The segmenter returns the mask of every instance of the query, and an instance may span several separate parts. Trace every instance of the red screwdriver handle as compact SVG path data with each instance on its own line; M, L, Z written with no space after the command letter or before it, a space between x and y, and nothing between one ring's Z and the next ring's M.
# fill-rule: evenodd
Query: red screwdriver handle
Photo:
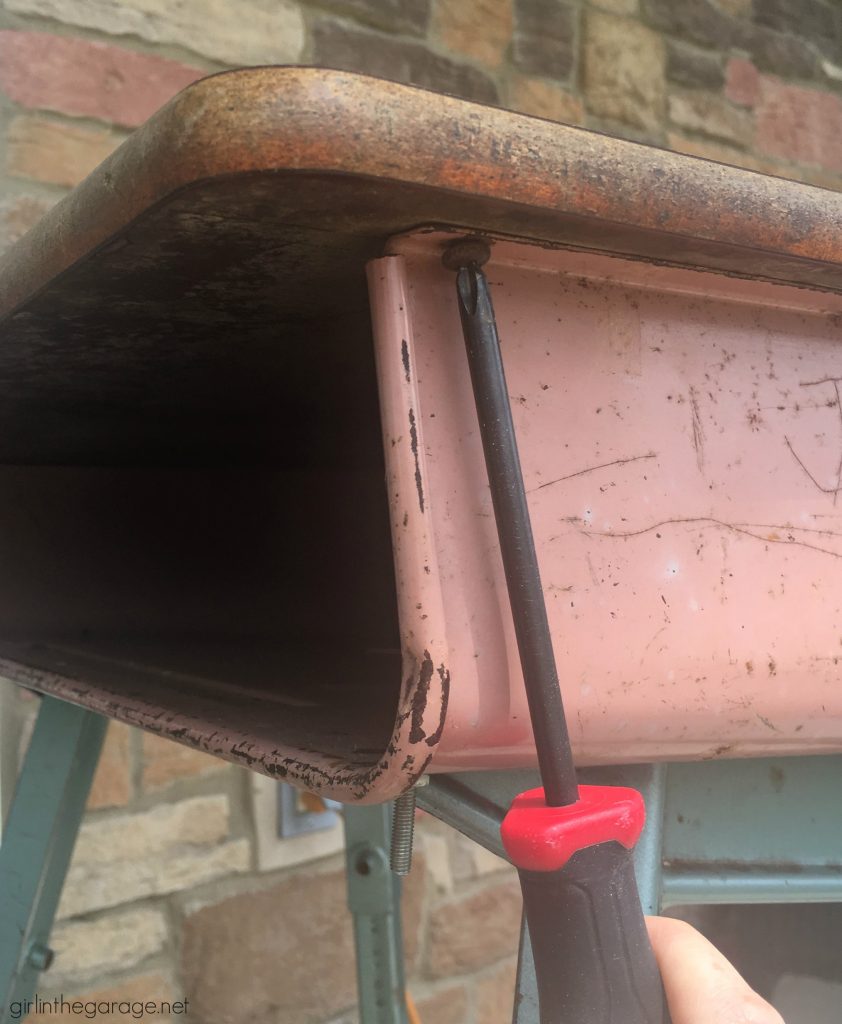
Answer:
M547 807L540 788L518 796L500 827L504 846L519 873L536 972L541 1024L668 1024L669 1018L659 973L647 932L635 879L632 849L643 827L645 812L642 797L635 790L618 787L580 786L580 801L564 807Z

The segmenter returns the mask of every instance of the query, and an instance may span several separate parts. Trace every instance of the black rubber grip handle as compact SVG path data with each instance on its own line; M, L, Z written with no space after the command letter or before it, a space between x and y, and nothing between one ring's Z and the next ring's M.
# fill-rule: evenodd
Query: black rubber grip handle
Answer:
M670 1024L662 983L649 939L638 893L631 851L616 842L607 842L578 851L561 870L549 872L519 871L536 972L541 1024Z

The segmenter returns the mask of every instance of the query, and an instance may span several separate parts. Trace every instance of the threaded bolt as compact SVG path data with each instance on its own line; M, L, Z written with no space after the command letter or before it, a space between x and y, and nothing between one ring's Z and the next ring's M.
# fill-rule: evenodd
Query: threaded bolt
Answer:
M390 861L391 869L397 876L405 876L409 874L411 866L414 834L414 826L416 799L414 787L401 794L394 802L392 828Z

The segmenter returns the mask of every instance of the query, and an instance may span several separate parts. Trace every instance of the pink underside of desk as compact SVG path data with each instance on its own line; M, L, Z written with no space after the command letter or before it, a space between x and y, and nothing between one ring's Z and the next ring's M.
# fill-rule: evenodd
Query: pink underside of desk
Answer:
M491 284L560 677L576 758L583 764L842 750L842 408L841 297L825 292L499 241L485 270ZM532 764L534 754L451 275L440 265L444 233L421 232L394 240L389 255L369 266L403 647L410 662L429 655L450 681L446 723L431 768L447 770Z

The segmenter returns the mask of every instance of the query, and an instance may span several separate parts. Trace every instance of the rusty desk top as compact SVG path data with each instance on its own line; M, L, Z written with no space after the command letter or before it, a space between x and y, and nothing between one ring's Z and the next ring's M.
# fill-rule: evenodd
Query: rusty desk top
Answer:
M212 76L181 92L58 205L0 261L0 465L21 509L69 507L68 516L49 528L49 556L20 555L18 571L55 591L49 615L33 583L0 597L3 674L232 759L350 799L389 797L409 782L409 774L388 774L381 736L395 709L357 708L358 719L377 719L370 741L346 741L349 709L334 710L326 725L303 724L307 707L330 706L333 683L282 704L290 735L278 738L277 709L260 665L287 656L254 654L232 697L208 665L240 665L243 640L269 628L264 606L248 611L258 625L197 659L171 653L140 657L120 640L126 627L96 604L100 626L62 618L80 578L93 574L92 591L107 571L91 572L95 557L51 576L94 519L103 566L115 556L101 536L116 521L134 524L124 571L138 574L149 594L127 603L126 616L155 634L154 607L181 608L178 584L164 601L144 568L149 549L180 558L183 545L147 525L162 491L177 496L186 537L215 505L214 531L262 534L255 508L277 507L277 497L260 472L298 474L317 493L312 473L358 473L383 480L371 356L364 263L383 252L387 238L420 226L447 226L550 246L629 256L639 260L842 292L842 195L364 76L309 68L257 68ZM221 557L234 596L252 585L256 555L231 549ZM220 630L236 611L221 598L218 607L183 618L182 636ZM367 638L368 649L399 673L390 636ZM193 577L213 547L209 536L189 555ZM27 535L22 512L9 534L23 551ZM131 474L147 473L141 499L126 481ZM188 495L172 480L187 466L192 474ZM232 497L247 491L251 510L244 518ZM44 473L34 490L25 482L38 466ZM307 528L291 516L287 529ZM359 443L349 446L348 422Z
M56 207L0 261L0 321L3 331L0 381L14 383L14 395L0 411L0 462L72 461L74 444L102 446L104 438L79 437L77 429L57 431L55 421L19 429L19 408L55 386L70 387L69 367L83 368L89 387L112 359L132 363L139 388L154 349L176 338L192 359L199 334L207 344L209 317L218 336L221 316L257 332L266 323L301 324L321 312L364 306L363 262L381 253L386 238L423 224L457 226L551 245L574 247L842 291L842 195L372 78L312 68L259 68L216 75L194 84L174 98ZM50 346L50 373L39 362L38 353ZM102 338L120 336L119 350L110 350Z

